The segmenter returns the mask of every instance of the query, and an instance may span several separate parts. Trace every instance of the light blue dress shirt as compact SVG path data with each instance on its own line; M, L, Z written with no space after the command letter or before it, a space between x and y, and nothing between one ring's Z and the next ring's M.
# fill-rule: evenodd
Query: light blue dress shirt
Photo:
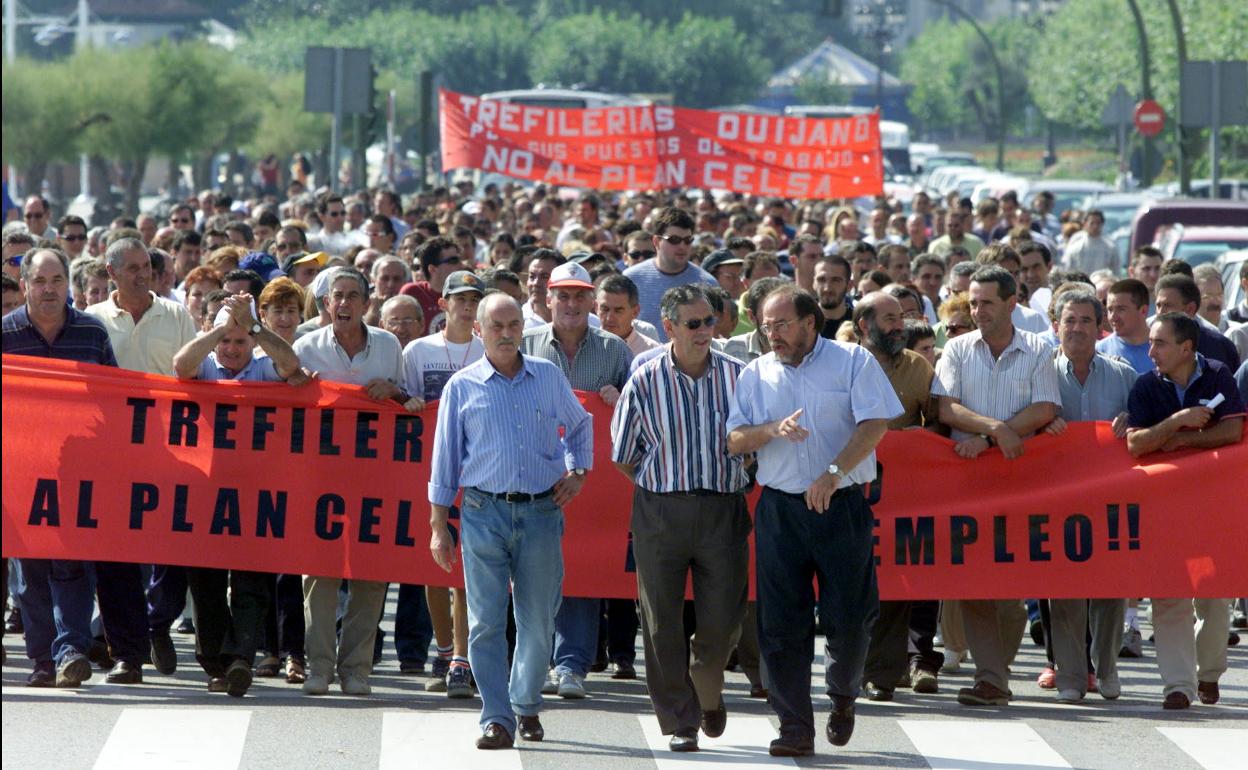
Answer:
M805 493L845 447L859 422L875 419L889 420L902 414L903 408L881 366L865 348L818 337L812 351L796 366L785 365L771 352L751 362L740 375L727 423L729 431L745 426L756 426L782 419L802 408L799 424L811 432L805 441L793 442L781 437L770 441L757 451L759 483L792 494ZM849 471L840 483L841 487L871 482L876 476L875 452Z
M473 487L492 493L513 492L535 494L549 490L568 470L592 468L593 452L592 417L580 403L560 369L554 363L525 355L521 371L512 379L500 374L485 356L457 372L445 385L439 406L428 495L432 504L450 506L461 488Z

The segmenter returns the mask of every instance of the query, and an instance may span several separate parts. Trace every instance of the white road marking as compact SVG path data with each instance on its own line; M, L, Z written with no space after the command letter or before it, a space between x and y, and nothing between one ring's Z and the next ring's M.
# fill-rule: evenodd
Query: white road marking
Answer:
M94 765L96 770L134 770L178 768L201 770L235 770L240 762L251 715L247 710L165 708L159 709L125 708L121 713Z
M904 721L898 722L920 754L933 770L1008 770L1012 768L1035 770L1039 768L1072 768L1049 744L1025 722L992 720L972 721L939 720L925 721Z
M743 770L751 768L792 768L796 766L792 759L771 757L768 753L769 743L778 736L768 717L738 717L730 713L724 734L715 740L699 733L699 751L683 753L671 751L668 746L670 737L662 734L654 715L637 715L658 770L696 770L729 766Z
M1248 744L1248 729L1236 728L1197 728L1157 727L1158 731L1175 744L1206 770L1230 770L1244 767L1243 750Z

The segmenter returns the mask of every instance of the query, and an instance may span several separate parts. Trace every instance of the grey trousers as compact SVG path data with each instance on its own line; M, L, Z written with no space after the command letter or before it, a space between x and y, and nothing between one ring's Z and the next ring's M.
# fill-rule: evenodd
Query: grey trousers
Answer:
M1072 689L1086 695L1088 684L1088 663L1086 636L1089 626L1092 634L1091 658L1098 680L1105 682L1118 682L1117 657L1122 645L1123 627L1126 599L1050 599L1051 633L1057 675L1056 684L1058 691Z
M722 699L725 664L738 639L748 596L748 537L752 526L743 495L657 494L636 486L631 520L641 613L647 688L663 735L686 729L697 730L702 711L717 708ZM692 663L686 650L683 619L686 582L691 574L697 626L689 645Z
M1002 690L1008 691L1009 670L1018 652L1027 622L1027 613L1021 600L964 600L960 602L968 647L976 667L975 682L985 681Z

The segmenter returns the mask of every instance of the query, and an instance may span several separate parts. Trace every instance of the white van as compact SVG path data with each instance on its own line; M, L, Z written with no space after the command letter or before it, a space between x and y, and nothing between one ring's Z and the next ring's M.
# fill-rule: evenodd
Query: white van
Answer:
M506 102L538 107L559 108L595 108L625 106L646 106L653 103L648 99L627 95L569 89L545 88L536 88L491 92L482 95L480 99Z
M880 130L882 151L897 176L911 177L913 173L910 150L910 133L908 125L900 122L881 120L879 124ZM788 117L837 118L852 117L873 112L872 108L849 105L798 105L785 108L784 112Z

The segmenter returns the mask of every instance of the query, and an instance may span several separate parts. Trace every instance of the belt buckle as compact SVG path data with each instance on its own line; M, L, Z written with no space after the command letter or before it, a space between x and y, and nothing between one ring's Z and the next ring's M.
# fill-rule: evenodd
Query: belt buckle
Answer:
M524 493L507 492L504 496L504 502L513 503L527 502L528 495Z

